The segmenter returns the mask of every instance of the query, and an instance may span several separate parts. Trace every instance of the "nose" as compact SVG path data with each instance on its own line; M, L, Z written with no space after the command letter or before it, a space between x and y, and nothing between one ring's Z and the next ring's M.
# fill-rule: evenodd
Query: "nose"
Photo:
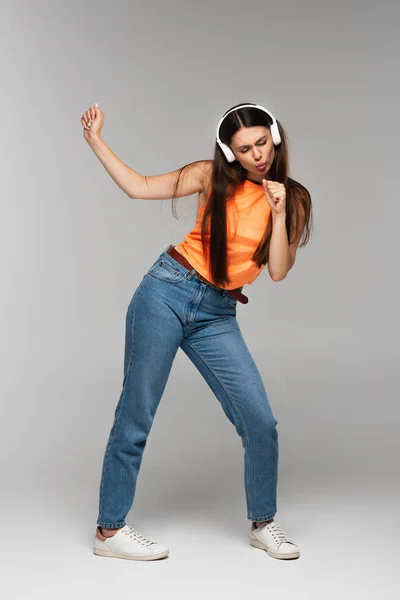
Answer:
M262 155L261 152L258 148L254 147L253 150L253 154L254 160L258 160L257 161L261 158Z

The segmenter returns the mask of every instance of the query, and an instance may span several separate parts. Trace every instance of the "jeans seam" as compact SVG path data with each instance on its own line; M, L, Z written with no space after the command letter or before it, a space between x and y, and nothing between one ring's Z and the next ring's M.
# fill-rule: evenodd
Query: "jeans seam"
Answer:
M276 512L276 511L274 512L264 516L258 517L252 517L248 515L248 519L252 521L257 522L266 521L271 519L275 516Z
M247 471L250 479L251 467L250 459L250 447L248 433L245 421L240 410L235 402L231 397L229 393L220 379L208 363L187 340L183 341L188 344L188 345L202 361L215 377L225 392L227 396L235 410L243 427L244 433L244 439L247 446L247 451L245 454L247 465ZM251 483L249 480L249 501L252 506L252 496Z
M97 523L100 527L113 529L114 528L121 528L125 526L125 521L126 520L115 523L107 522L99 520L98 519Z
M103 473L100 486L100 491L99 512L101 516L102 514L104 497L104 484L105 476L107 471L108 461L115 438L115 431L119 422L121 411L122 413L122 404L125 400L125 390L123 388L121 401L119 404L118 411L115 417L114 431L106 450L104 461ZM138 299L142 286L140 285L137 292L132 309L132 314L130 322L130 326L132 333L132 345L130 357L128 364L126 375L124 378L124 388L127 384L131 368L133 356L134 356L135 342L135 331L132 329L135 317ZM101 526L107 527L105 524Z
M179 279L171 279L171 280L160 277L148 271L147 274L154 279L167 283L172 284L177 284L181 283L185 280L186 276L187 275L182 275L184 276Z

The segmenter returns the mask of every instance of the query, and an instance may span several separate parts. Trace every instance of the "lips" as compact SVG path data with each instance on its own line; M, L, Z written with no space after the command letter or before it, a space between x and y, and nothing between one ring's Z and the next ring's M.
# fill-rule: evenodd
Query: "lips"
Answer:
M266 164L267 163L261 163L263 164L256 165L256 168L259 170L261 170L265 168Z

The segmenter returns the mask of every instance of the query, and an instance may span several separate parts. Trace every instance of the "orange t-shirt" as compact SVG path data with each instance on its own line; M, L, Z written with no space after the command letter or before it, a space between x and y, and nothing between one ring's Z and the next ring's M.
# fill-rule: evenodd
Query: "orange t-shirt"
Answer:
M247 179L237 187L234 196L227 201L227 245L228 275L231 280L231 284L217 287L227 289L234 289L252 283L266 266L264 264L260 268L250 259L261 240L271 214L271 209L266 199L263 185ZM195 226L176 247L176 248L202 276L213 284L208 266L204 259L201 240L201 227L204 210L204 205L198 208Z

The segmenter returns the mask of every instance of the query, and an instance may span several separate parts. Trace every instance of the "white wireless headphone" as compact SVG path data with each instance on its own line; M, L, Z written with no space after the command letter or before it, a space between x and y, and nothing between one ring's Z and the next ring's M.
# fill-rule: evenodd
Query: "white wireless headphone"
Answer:
M219 136L220 127L225 118L231 113L241 108L247 107L256 108L261 110L268 114L272 118L272 123L270 129L272 137L273 142L275 146L281 144L281 138L276 120L272 113L263 107L259 105L253 104L244 104L236 107L230 110L223 116L218 125L217 130L216 137L216 141L221 149L226 158L229 163L234 162L236 158L231 149L228 145L222 142Z

